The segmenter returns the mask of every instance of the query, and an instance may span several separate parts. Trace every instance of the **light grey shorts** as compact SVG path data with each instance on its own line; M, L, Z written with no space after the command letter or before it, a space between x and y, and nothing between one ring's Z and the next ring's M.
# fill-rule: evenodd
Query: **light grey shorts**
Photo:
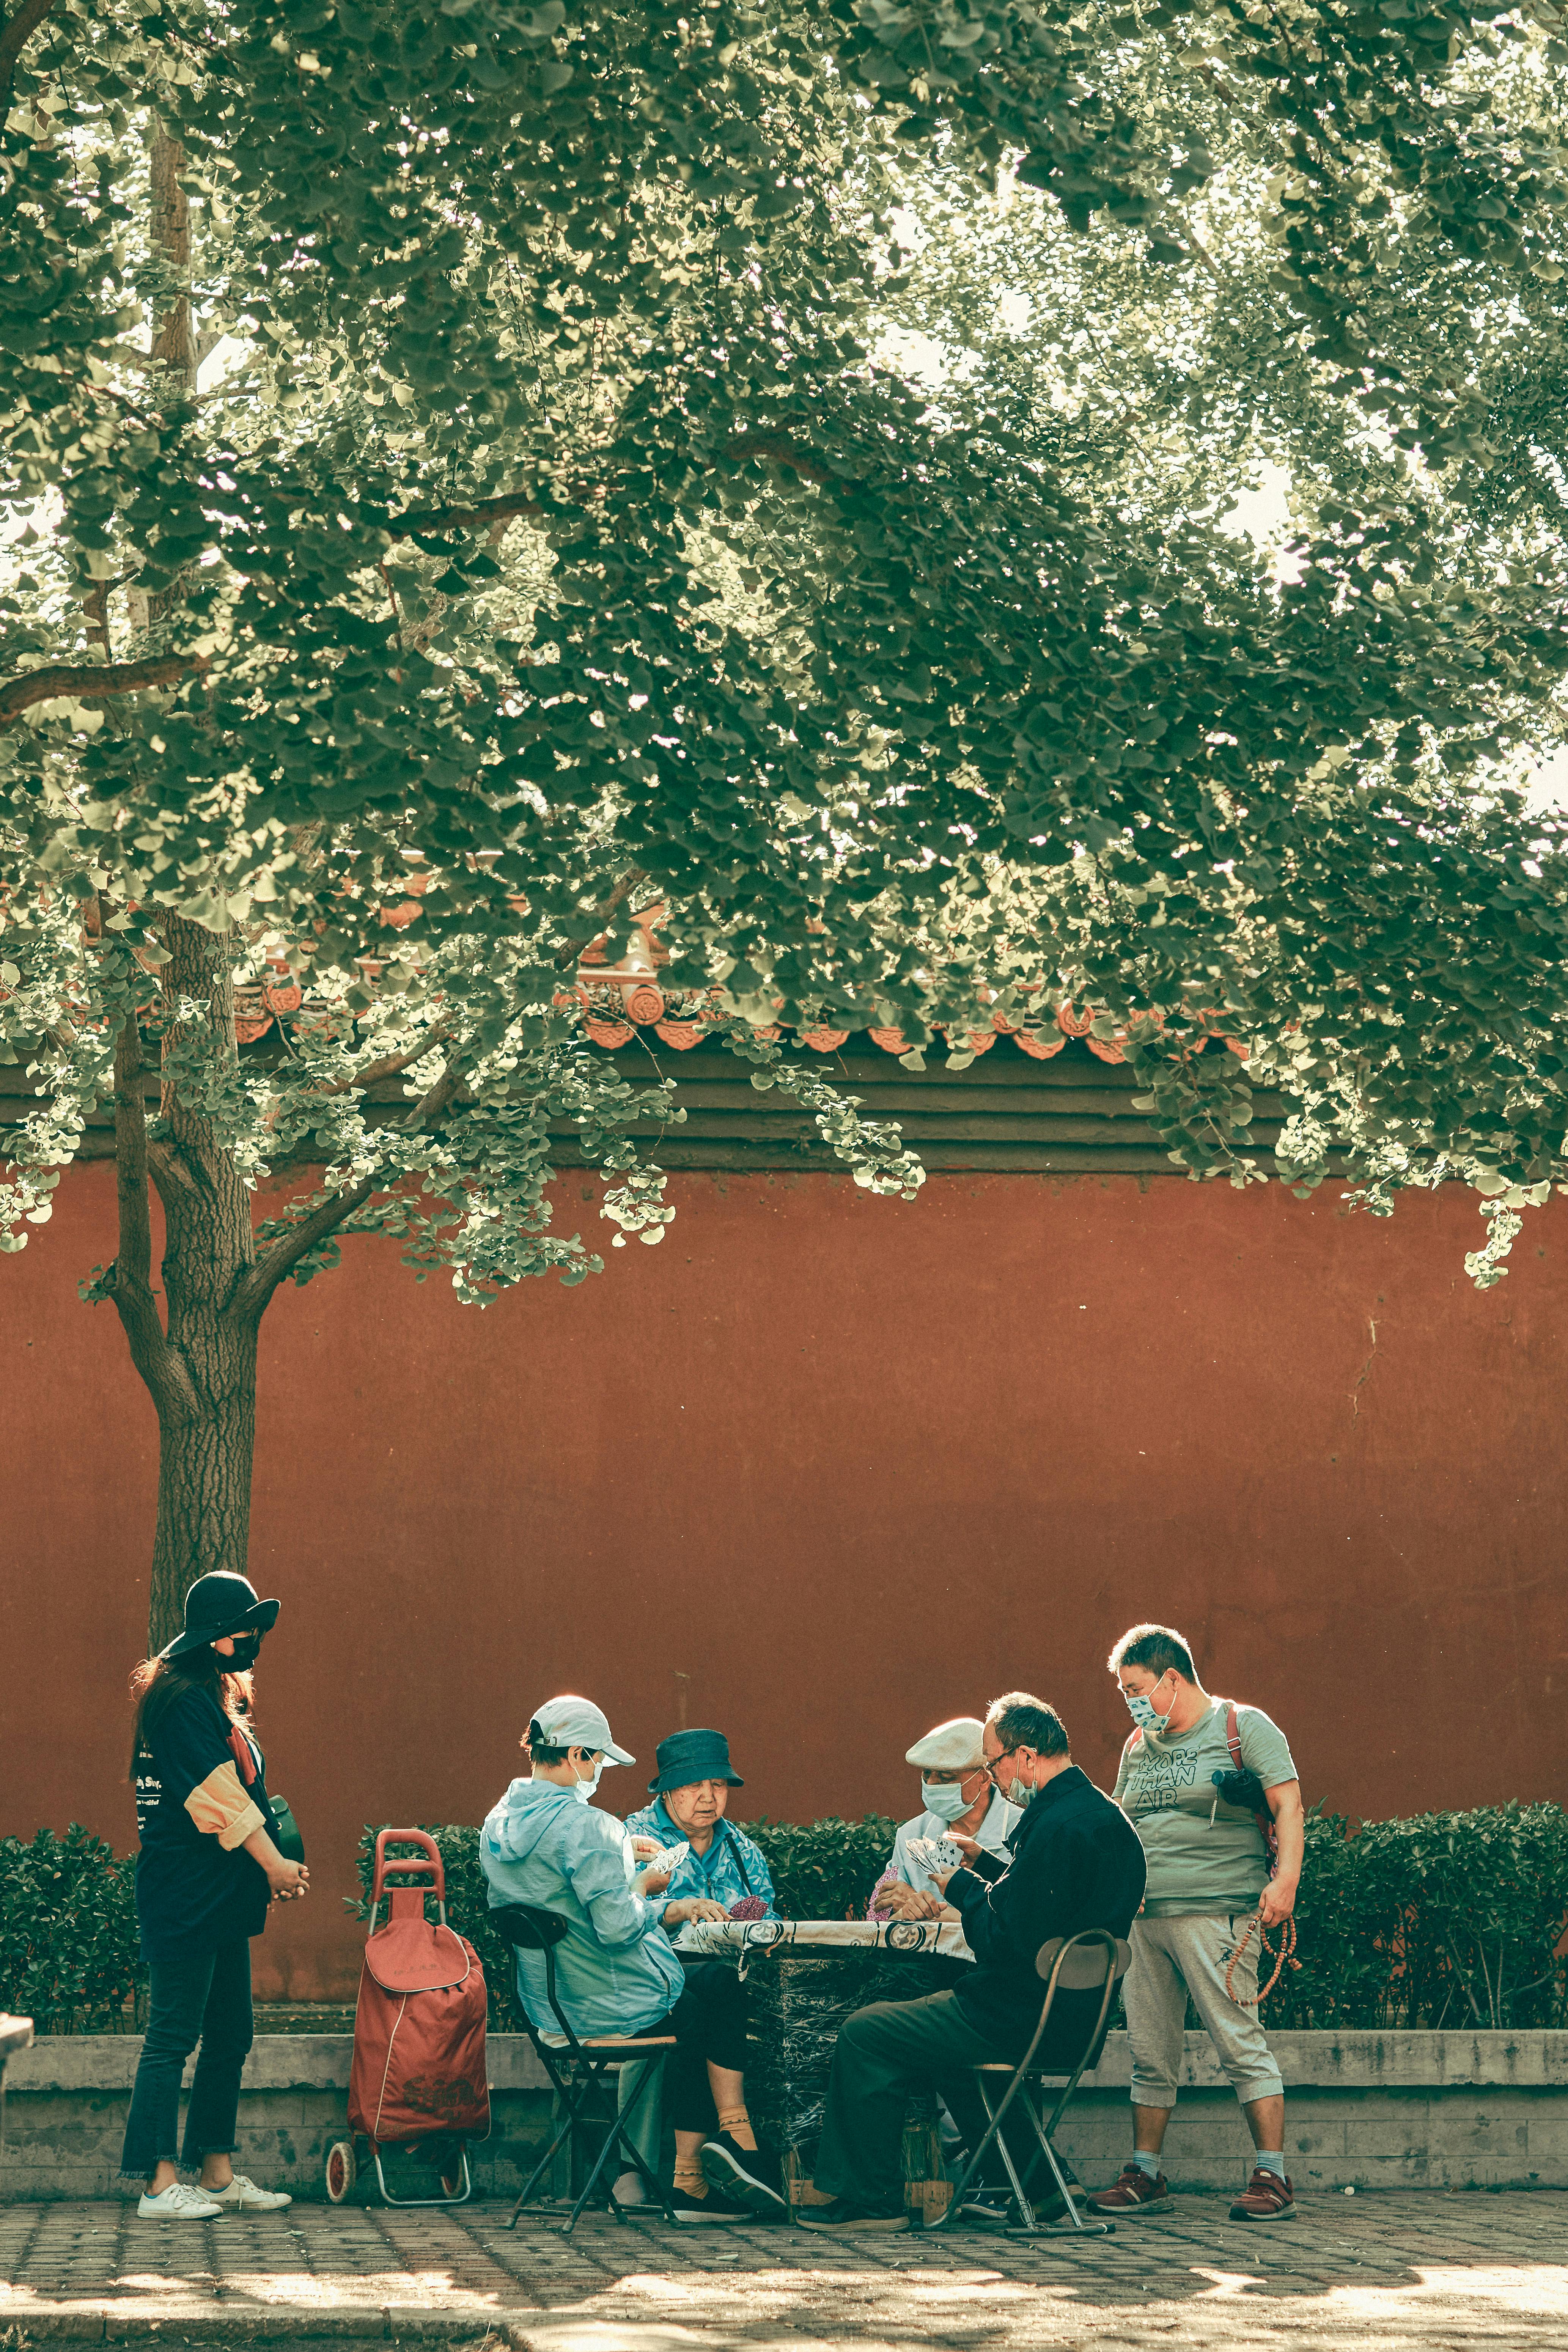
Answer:
M1226 1979L1233 1951L1250 1915L1194 1915L1135 1919L1131 1929L1131 1964L1122 1988L1132 2055L1131 2100L1147 2107L1173 2107L1182 2068L1186 1998L1189 1993L1241 2104L1283 2093L1282 2079L1254 2007L1245 2006L1226 1994ZM1255 1935L1232 1979L1236 1990L1251 1998L1257 1992L1258 1945Z

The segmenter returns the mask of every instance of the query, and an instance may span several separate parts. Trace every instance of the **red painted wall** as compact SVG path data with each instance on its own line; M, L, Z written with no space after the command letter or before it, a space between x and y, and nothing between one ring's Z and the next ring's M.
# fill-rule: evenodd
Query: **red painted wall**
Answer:
M908 1207L816 1176L677 1179L678 1220L661 1248L609 1251L606 1275L573 1291L533 1283L481 1314L402 1273L392 1249L353 1243L342 1270L276 1300L265 1327L251 1574L285 1604L258 1687L272 1782L293 1801L312 1854L313 1901L275 1919L257 1957L264 1997L350 1997L362 1933L342 1910L356 1831L366 1819L478 1820L513 1772L531 1706L562 1687L591 1693L648 1769L607 1776L612 1806L639 1801L657 1739L680 1718L726 1727L748 1782L736 1814L911 1810L915 1789L901 1750L932 1722L1021 1684L1060 1705L1085 1767L1108 1784L1127 1720L1102 1664L1113 1637L1149 1614L1186 1629L1211 1688L1265 1705L1289 1729L1310 1800L1371 1815L1568 1793L1568 1641L1563 1608L1568 1201L1527 1218L1510 1279L1480 1297L1461 1271L1482 1230L1468 1193L1407 1199L1391 1221L1346 1216L1327 1187L1313 1202L1168 1181L935 1177ZM0 1831L80 1821L128 1848L124 1677L142 1642L156 1430L110 1309L76 1303L77 1275L112 1254L113 1171L99 1164L67 1177L53 1223L0 1268L0 1502L5 1637L0 1663ZM563 1223L595 1217L574 1181L562 1185Z

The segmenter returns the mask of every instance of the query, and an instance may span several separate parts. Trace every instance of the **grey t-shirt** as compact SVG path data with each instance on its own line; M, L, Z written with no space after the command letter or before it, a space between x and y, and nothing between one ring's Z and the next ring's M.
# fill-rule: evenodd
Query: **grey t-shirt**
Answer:
M1227 1705L1216 1701L1196 1725L1181 1736L1138 1734L1123 1750L1113 1796L1129 1814L1145 1849L1148 1873L1144 1913L1151 1916L1246 1912L1254 1906L1268 1877L1268 1860L1262 1832L1251 1811L1226 1805L1212 1781L1213 1771L1234 1769L1227 1742ZM1287 1739L1262 1710L1238 1704L1237 1717L1243 1765L1256 1773L1266 1790L1298 1778Z

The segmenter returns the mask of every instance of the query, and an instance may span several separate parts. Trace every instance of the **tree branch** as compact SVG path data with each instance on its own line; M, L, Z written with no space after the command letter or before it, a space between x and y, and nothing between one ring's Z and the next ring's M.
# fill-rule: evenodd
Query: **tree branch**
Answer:
M314 1090L320 1097L330 1097L358 1088L366 1087L384 1078L395 1076L431 1051L436 1040L427 1038L403 1054L386 1056L342 1079L324 1085Z
M21 51L32 35L52 14L57 0L23 0L23 4L0 29L0 121L9 112L13 79Z
M795 471L804 478L822 486L830 485L840 478L820 462L799 451L788 440L777 436L753 435L742 436L728 444L724 454L732 460L741 461L761 458Z
M258 1319L278 1285L310 1249L332 1234L377 1190L379 1178L372 1174L346 1191L334 1195L287 1231L251 1268L235 1293L229 1311L237 1318Z
M393 617L399 653L405 652L401 613L390 573L385 563L382 562L376 567L387 589Z
M142 1045L134 1013L129 1013L114 1044L114 1097L119 1239L118 1258L104 1280L127 1336L132 1361L157 1403L174 1376L174 1359L158 1315L151 1284L152 1235L148 1188L149 1175Z
M259 1318L278 1285L312 1247L331 1235L379 1189L384 1189L380 1174L372 1174L320 1206L281 1235L250 1270L235 1293L229 1311L237 1318ZM455 1057L400 1125L402 1132L412 1132L445 1110L459 1092L461 1082Z
M516 493L467 506L408 510L388 520L384 530L395 539L424 534L437 536L446 530L478 528L519 518L541 519L558 511L526 493ZM726 445L722 455L738 463L759 457L790 469L814 483L826 487L840 478L828 467L779 435L752 435L739 437ZM590 486L579 486L588 495L595 494Z
M595 910L594 920L596 931L610 919L626 899L647 877L641 868L633 867L616 883L607 898ZM584 951L583 942L569 942L556 953L555 961L559 969L570 969L580 963Z
M107 581L94 581L82 596L81 602L87 619L87 635L100 646L106 657L111 659L112 648L110 628L109 599L110 584Z
M384 527L391 538L405 538L419 534L438 535L446 530L480 527L521 517L542 517L552 510L526 494L517 494L480 502L475 506L407 511L387 521Z
M207 656L193 654L165 656L132 663L61 666L35 669L0 684L0 724L6 723L37 702L68 695L86 701L167 685L208 667Z

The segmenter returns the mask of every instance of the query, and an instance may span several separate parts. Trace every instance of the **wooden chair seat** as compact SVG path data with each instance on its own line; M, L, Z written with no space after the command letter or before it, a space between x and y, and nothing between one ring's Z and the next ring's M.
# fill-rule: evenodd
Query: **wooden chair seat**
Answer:
M598 2049L625 2049L630 2055L677 2046L677 2037L662 2037L605 2036L602 2037L580 2037L582 2047Z

